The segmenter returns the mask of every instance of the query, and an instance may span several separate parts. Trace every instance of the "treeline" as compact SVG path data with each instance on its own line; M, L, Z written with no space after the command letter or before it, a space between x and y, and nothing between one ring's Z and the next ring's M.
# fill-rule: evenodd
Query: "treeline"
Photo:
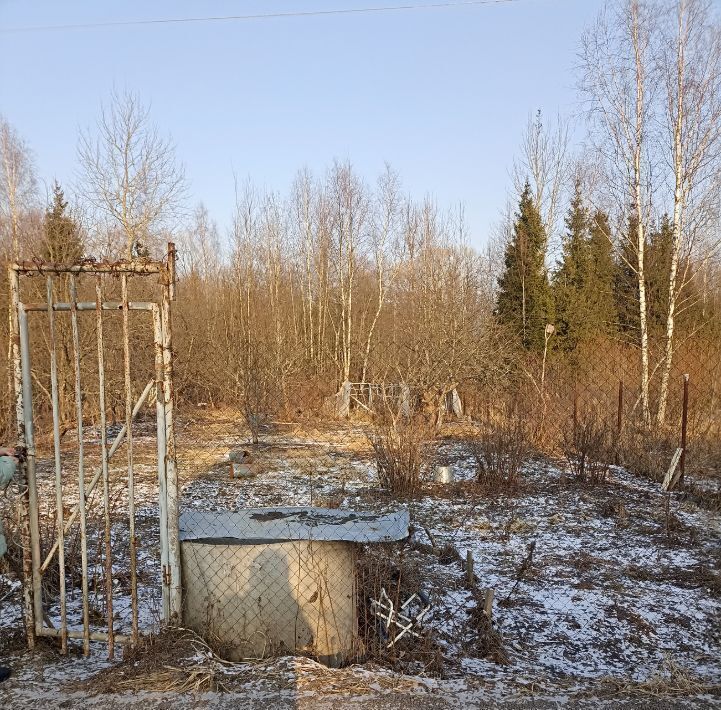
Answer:
M71 262L81 256L102 259L161 257L170 238L178 242L180 274L176 307L177 396L188 403L242 406L250 423L260 411L293 414L321 404L345 381L411 383L435 406L458 384L497 403L527 387L538 410L546 412L554 377L559 400L584 372L588 387L612 393L623 378L645 427L665 424L671 381L693 361L703 372L711 411L718 387L719 309L719 256L721 249L721 33L717 15L706 0L663 2L612 1L581 40L579 90L587 108L588 134L574 155L566 122L546 126L540 115L530 120L514 171L513 208L494 237L473 235L488 246L480 253L472 248L462 209L450 210L405 195L398 175L388 166L371 185L346 161L336 161L321 175L302 170L286 193L259 191L250 184L238 187L231 229L222 235L202 203L187 219L187 184L171 141L161 136L141 102L133 94L113 94L95 126L79 136L77 182L69 199L57 184L47 206L39 200L31 150L8 122L0 119L0 236L6 260L33 257ZM67 394L73 391L67 352L60 364ZM47 371L38 372L38 397L47 392ZM36 348L47 348L41 332ZM150 350L141 362L153 364Z
M633 240L636 230L634 215L628 216L628 230L617 233L612 229L608 213L588 208L581 185L577 183L565 220L560 257L557 263L549 265L548 247L549 241L540 213L531 196L530 185L526 184L520 199L511 237L506 245L495 310L499 321L518 334L525 348L531 350L550 350L571 353L584 343L611 337L639 348L639 296L635 246ZM663 337L669 306L669 278L674 231L669 216L665 214L646 233L644 278L647 294L646 307L650 337L657 342ZM696 261L691 255L685 267L686 277L682 288L678 290L678 339L693 334L711 335L716 327L715 298L709 287L710 264Z

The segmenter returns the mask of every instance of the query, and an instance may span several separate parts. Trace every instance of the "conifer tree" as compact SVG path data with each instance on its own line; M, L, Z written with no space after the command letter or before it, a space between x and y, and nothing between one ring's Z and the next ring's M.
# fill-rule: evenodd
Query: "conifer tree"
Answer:
M566 219L566 234L564 238L561 263L554 277L554 292L556 308L556 326L559 340L565 349L572 350L586 337L593 324L591 322L592 309L589 300L589 290L591 273L590 252L590 241L588 235L588 214L582 199L580 184L578 182Z
M591 270L589 285L589 297L592 308L592 328L596 335L609 335L615 330L618 319L614 296L614 274L615 268L612 238L608 215L598 209L590 219L588 227L589 235L589 254Z
M524 348L543 350L546 325L552 321L552 299L545 262L546 235L540 214L532 199L530 186L527 181L519 202L519 208L514 225L513 235L506 247L503 273L499 280L499 292L497 298L497 314L500 322L520 334Z
M628 220L628 231L621 239L614 277L614 291L619 333L627 340L634 343L640 342L639 290L637 273L635 267L637 263L637 251L635 241L637 230L637 216L633 213Z
M79 228L76 222L67 212L68 203L65 199L63 190L56 179L53 185L53 201L46 211L44 222L43 257L47 260L58 263L73 263L82 259L84 250Z
M668 304L668 285L671 262L673 235L673 226L668 215L664 214L659 225L649 233L649 243L647 249L647 275L649 326L649 330L654 336L662 333L665 327Z

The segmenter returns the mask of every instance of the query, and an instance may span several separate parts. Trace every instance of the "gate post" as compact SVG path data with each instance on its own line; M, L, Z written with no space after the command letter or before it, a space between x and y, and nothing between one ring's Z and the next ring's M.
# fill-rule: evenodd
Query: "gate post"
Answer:
M170 622L181 624L182 614L182 598L179 529L179 492L176 460L174 415L173 362L171 302L175 297L175 275L176 250L174 243L168 243L167 264L163 277L163 287L161 309L161 315L163 339L163 398L165 413L165 460L167 503L168 562L170 574Z
M25 460L20 463L21 478L24 484L24 490L19 498L18 511L22 549L24 618L28 648L33 650L36 638L33 585L33 565L31 549L31 533L30 521L33 514L38 511L31 511L30 488L28 462ZM23 371L21 359L19 316L19 276L17 270L11 266L8 271L10 285L10 312L9 321L10 331L9 335L12 364L12 377L14 388L17 433L16 444L19 450L27 452L26 418L23 391Z

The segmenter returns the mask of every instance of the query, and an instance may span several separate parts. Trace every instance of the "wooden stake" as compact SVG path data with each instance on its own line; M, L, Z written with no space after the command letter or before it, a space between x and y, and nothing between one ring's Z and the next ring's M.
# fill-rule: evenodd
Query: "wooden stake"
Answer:
M470 588L474 583L474 562L472 552L469 550L467 550L466 555L466 571L467 583Z
M489 620L492 619L492 610L494 595L494 588L490 588L485 590L484 605L484 613L488 618Z

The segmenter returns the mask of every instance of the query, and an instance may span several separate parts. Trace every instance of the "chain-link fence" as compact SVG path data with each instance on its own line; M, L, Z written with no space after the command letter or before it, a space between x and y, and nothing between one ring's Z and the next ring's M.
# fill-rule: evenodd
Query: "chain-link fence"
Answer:
M266 388L276 399L258 400L251 426L243 408L198 406L184 418L178 441L183 492L181 519L186 612L191 625L233 658L295 652L330 662L376 661L407 673L483 677L509 667L532 677L582 682L611 676L643 681L672 667L706 679L718 678L719 546L719 440L714 408L720 381L712 359L680 359L673 377L665 426L648 427L642 420L634 350L608 342L602 357L584 363L555 355L545 364L529 356L498 381L470 378L436 389L404 381L344 382L314 397L302 396L282 412L278 390ZM396 541L381 538L388 520L407 515L409 527ZM662 485L671 466L671 492ZM683 463L676 453L685 439Z

